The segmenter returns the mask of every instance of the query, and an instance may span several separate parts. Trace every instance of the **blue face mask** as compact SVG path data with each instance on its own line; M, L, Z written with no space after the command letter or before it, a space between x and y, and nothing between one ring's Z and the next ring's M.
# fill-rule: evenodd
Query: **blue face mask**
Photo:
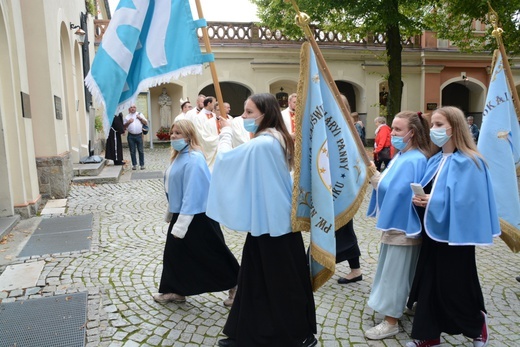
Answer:
M430 129L430 136L431 140L436 146L441 147L448 142L451 137L451 135L447 135L446 131L452 128L437 128L433 129Z
M246 130L247 131L252 133L256 133L258 126L256 123L256 119L250 118L245 118L247 119L243 119L244 127Z
M396 149L400 151L404 149L407 145L409 143L405 142L404 141L404 137L406 137L410 132L410 131L404 136L392 136L391 139L392 146L396 148Z
M171 147L175 150L180 151L186 147L187 145L186 139L182 138L180 139L171 140Z

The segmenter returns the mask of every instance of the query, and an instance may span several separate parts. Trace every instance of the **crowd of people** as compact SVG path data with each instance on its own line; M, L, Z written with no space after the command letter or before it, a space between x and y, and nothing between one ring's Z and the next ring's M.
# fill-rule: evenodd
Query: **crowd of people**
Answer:
M198 95L195 109L188 100L181 100L181 112L174 120L170 130L171 152L170 165L163 176L167 206L165 219L168 225L159 290L152 298L159 303L184 302L187 297L207 292L228 291L229 295L223 305L231 307L223 332L227 337L219 341L219 346L316 346L316 316L306 251L301 233L291 228L292 179L291 172L294 166L294 119L297 95L290 95L287 109L282 110L272 94L254 94L245 101L243 115L235 118L230 115L230 104L224 102L221 109L213 96ZM485 161L477 150L474 123L457 107L441 107L427 117L420 112L403 111L394 116L390 127L383 116L375 118L374 163L376 174L370 179L373 190L366 215L377 218L376 228L381 234L380 253L367 305L385 317L380 323L365 332L365 338L375 340L389 338L399 333L399 321L405 309L414 314L411 347L427 347L441 345L441 334L461 334L473 340L473 347L487 347L489 340L486 312L475 259L475 246L491 245L500 232L493 191ZM149 122L132 105L127 116L115 116L107 147L107 153L117 166L122 164L121 135L127 131L133 170L138 167L136 150L139 154L139 167L145 169L142 141L143 127ZM346 285L363 280L360 262L360 251L352 220L336 231L336 263L348 260L350 272L336 281ZM247 233L240 264L227 246L221 227ZM366 145L365 126L353 111L353 123L362 143Z

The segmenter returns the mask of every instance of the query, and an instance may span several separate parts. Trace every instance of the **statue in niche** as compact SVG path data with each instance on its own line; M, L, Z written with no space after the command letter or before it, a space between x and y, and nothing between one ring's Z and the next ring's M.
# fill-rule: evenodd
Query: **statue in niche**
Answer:
M162 89L162 94L160 95L158 99L158 103L160 108L160 113L161 127L163 127L170 128L171 124L171 102L172 102L171 98L167 93L165 88Z
M382 87L382 91L379 94L379 101L380 105L387 106L388 98L388 92L386 92L385 87Z

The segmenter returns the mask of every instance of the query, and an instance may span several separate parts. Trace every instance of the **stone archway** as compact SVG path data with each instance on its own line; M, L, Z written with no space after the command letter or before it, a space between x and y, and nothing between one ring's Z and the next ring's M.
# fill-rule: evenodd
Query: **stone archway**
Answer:
M480 127L482 122L482 112L485 101L485 91L483 86L476 82L456 80L445 85L442 89L441 96L441 106L454 106L459 108L464 112L465 116L473 116L475 124Z
M469 96L470 92L467 87L459 83L455 82L448 85L442 90L442 106L454 106L460 108L466 114L469 110Z
M244 102L253 92L245 86L241 84L233 82L220 82L220 88L222 93L223 101L229 103L231 107L231 116L237 116L242 115L243 111ZM199 93L208 96L216 96L215 89L213 83L203 88Z
M356 112L358 111L357 106L357 100L354 85L348 82L344 81L335 81L336 85L338 89L341 94L345 95L349 103L350 108L352 112Z

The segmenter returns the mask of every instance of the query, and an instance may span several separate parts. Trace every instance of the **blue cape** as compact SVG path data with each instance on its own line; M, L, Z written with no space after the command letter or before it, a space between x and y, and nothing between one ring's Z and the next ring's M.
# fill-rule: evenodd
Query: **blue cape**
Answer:
M403 153L399 152L390 163L388 168L382 173L376 190L373 190L367 213L368 216L378 216L376 228L384 231L393 230L403 231L408 236L416 236L420 234L422 228L420 219L411 201L413 196L413 192L409 183L419 183L425 172L427 165L427 159L423 153L417 149L413 149Z
M208 201L207 216L234 230L249 232L254 236L265 234L272 236L280 236L291 232L291 209L292 181L282 146L279 141L270 135L264 134L227 152L219 152L213 169Z
M493 238L501 234L493 190L488 170L483 160L477 157L479 168L472 159L460 152L457 151L450 155L444 157L442 151L429 159L426 175L420 183L424 186L436 176L432 188L424 219L426 233L434 240L452 245L489 245L493 243Z
M168 180L168 188L167 197L169 205L169 212L192 215L205 212L211 176L203 154L197 151L189 151L186 147L177 157L171 165L171 169L169 171L169 175L164 177L164 181Z

